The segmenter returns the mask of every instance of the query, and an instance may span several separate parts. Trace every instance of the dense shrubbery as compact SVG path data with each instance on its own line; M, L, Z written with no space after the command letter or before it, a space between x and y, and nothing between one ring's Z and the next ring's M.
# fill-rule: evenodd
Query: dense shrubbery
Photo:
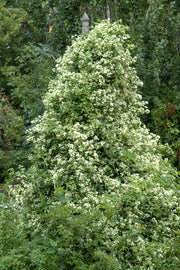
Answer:
M78 37L67 50L65 54L57 63L57 77L50 85L44 101L46 108L44 115L35 120L32 128L28 135L28 140L36 146L30 158L33 165L27 170L21 169L18 173L10 175L12 183L20 181L19 185L8 187L9 199L7 195L2 195L0 242L0 269L70 269L87 270L140 269L180 269L179 254L179 210L180 212L177 172L161 157L164 149L160 144L157 136L151 133L140 121L140 115L147 113L146 104L137 92L137 88L141 86L133 66L135 61L130 54L132 46L126 33L126 27L119 23L103 22L95 27L89 35Z

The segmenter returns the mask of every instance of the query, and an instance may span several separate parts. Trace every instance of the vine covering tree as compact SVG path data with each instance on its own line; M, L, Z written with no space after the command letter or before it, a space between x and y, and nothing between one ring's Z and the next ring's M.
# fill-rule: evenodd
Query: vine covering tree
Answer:
M46 109L44 115L35 120L28 136L29 141L35 145L34 151L30 157L33 165L27 170L22 169L14 176L16 180L20 179L21 184L7 188L11 199L2 195L4 206L1 211L0 225L5 229L0 231L0 265L1 269L76 269L80 270L91 269L176 269L180 268L179 259L179 213L180 209L179 200L177 173L161 155L162 147L157 136L150 133L140 120L140 115L147 112L146 104L136 90L142 85L136 74L134 67L135 60L130 53L133 47L127 33L127 28L120 23L101 22L86 37L82 36L78 37L57 62L56 69L57 74L56 79L51 82L44 101ZM15 231L12 235L10 227Z

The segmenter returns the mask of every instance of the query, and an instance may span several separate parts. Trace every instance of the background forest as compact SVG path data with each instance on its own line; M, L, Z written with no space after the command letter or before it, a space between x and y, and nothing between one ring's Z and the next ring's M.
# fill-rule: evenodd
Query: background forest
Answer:
M0 0L0 190L0 269L84 270L167 269L180 270L180 205L179 180L180 156L180 1L158 0L112 0L58 0L48 1ZM85 36L81 34L81 18L85 11L89 15L91 31Z

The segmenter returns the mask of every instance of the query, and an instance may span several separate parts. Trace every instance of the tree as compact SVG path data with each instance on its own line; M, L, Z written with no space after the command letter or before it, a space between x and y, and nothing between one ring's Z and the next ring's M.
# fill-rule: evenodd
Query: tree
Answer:
M174 160L176 165L178 165L178 150L180 146L179 136L180 128L180 113L179 106L180 102L179 87L180 83L179 79L180 56L178 46L178 34L180 29L179 14L175 1L168 1L162 0L160 1L151 1L145 17L144 22L140 27L142 35L138 42L138 57L137 68L138 74L144 84L142 91L142 94L145 99L149 101L149 108L152 112L145 121L148 126L152 131L161 136L161 141L164 143L169 143L174 150Z
M3 227L3 220L8 220L9 211L14 211L14 220L10 219L0 234L1 247L0 252L0 263L1 269L66 269L107 269L159 269L179 269L179 246L178 211L180 211L177 174L175 170L170 166L167 160L163 160L161 153L161 146L158 141L158 137L150 132L140 121L140 115L146 112L146 105L136 90L141 84L133 67L135 59L131 57L130 51L132 46L127 33L127 28L120 23L101 22L86 36L79 36L56 63L57 77L51 83L44 100L46 109L44 114L33 122L33 126L27 138L35 145L34 152L31 156L32 166L27 170L23 169L14 175L16 181L20 180L21 184L8 188L11 200L11 204L4 194L0 222ZM15 236L8 231L10 227L15 228Z
M53 65L52 54L48 46L41 44L36 45L29 42L31 29L32 27L29 16L25 10L21 8L15 8L12 6L7 6L5 1L0 0L1 13L0 16L0 84L0 126L1 131L0 156L0 182L4 181L7 174L8 169L12 167L17 168L20 161L25 165L27 149L24 135L26 127L30 125L32 119L43 113L42 97L46 89L52 73L51 69Z
M38 1L32 0L28 1L24 0L10 1L12 6L17 8L21 7L22 9L26 11L30 19L31 19L32 29L29 33L29 37L30 41L38 45L38 43L45 44L49 46L53 53L56 57L63 54L65 49L67 45L71 44L71 35L79 34L81 29L80 24L81 10L81 6L83 6L83 1L75 0L65 0L57 1L59 0L42 1Z
M28 23L28 19L27 15L23 10L13 9L8 9L5 5L5 1L0 0L0 5L1 10L0 19L0 78L1 76L0 85L0 127L1 131L0 150L0 182L3 181L8 169L13 166L17 166L16 162L22 158L22 151L18 152L17 150L22 142L23 140L23 135L24 131L23 120L16 109L12 102L11 95L11 91L7 81L7 71L14 61L14 59L19 52L19 47L21 43L24 38L24 33L22 25ZM13 71L11 69L11 77L13 72L15 72L15 67Z

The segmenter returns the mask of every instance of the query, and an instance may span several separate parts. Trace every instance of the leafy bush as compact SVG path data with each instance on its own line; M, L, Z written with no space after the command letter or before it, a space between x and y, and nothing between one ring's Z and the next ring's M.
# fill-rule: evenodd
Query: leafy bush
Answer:
M18 160L22 160L22 151L17 151L18 147L22 144L23 140L23 136L24 130L23 120L12 107L7 97L4 93L0 93L0 183L7 173L7 170L12 167L15 167Z
M86 36L78 37L68 49L63 57L57 61L57 78L50 83L49 90L44 100L46 109L44 115L35 120L29 134L28 140L35 145L34 153L30 156L33 165L27 170L22 169L16 174L12 174L10 182L20 179L21 184L13 186L9 185L8 190L12 203L5 201L2 207L2 215L7 214L6 209L12 209L13 220L9 221L17 234L9 237L9 230L7 226L1 231L0 262L1 269L75 269L79 270L92 269L100 270L105 269L176 269L180 267L179 258L179 211L180 211L177 173L169 164L167 160L163 160L161 152L163 148L159 143L159 138L141 124L140 115L147 111L146 104L136 90L142 84L137 77L133 66L135 61L130 54L132 46L126 33L127 28L120 23L103 22L98 25ZM6 241L10 238L11 245L6 246ZM3 218L0 223L3 229Z

